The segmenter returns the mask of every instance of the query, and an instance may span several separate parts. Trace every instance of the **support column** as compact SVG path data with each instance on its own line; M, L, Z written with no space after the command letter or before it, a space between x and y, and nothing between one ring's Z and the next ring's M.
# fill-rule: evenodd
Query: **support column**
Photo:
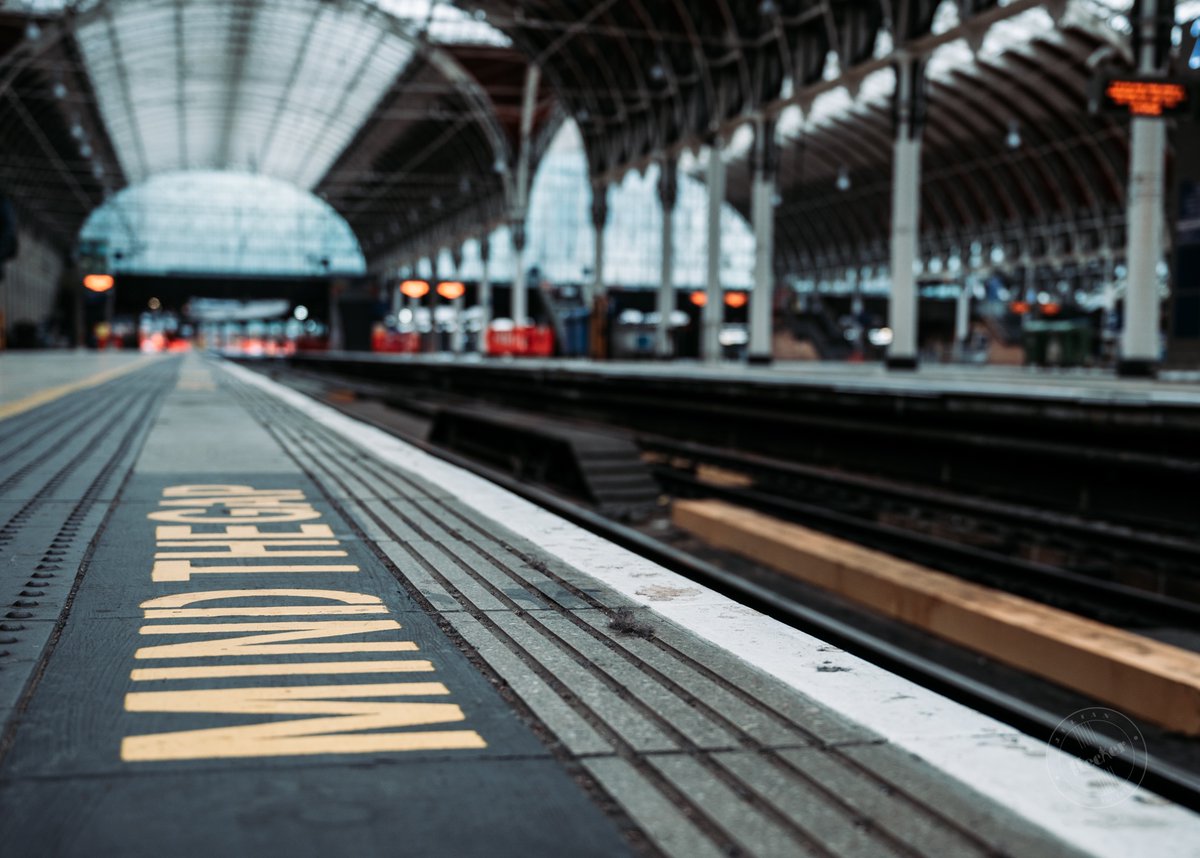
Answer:
M894 334L887 358L887 367L894 369L915 369L918 362L918 299L913 265L917 258L919 234L921 131L924 108L923 102L924 76L923 63L911 57L903 57L895 64L896 88L894 105L895 133L892 201L891 268L892 289L889 304L889 326Z
M1117 370L1121 376L1154 376L1160 362L1160 304L1158 294L1158 264L1163 259L1164 173L1167 129L1163 117L1135 116L1131 117L1130 140L1130 175L1127 197L1126 289ZM1170 33L1174 22L1174 3L1169 0L1143 0L1134 7L1136 14L1132 44L1137 73L1141 76L1160 75L1167 63Z
M608 217L607 184L593 182L591 211L594 240L593 274L589 298L591 303L605 295L604 266L605 249L604 242L604 233Z
M481 327L476 345L476 350L481 353L486 353L486 342L487 332L491 322L493 313L492 286L490 276L490 236L486 231L479 239L480 254L482 270L478 294L478 302L482 312L481 317Z
M436 353L441 351L440 333L437 329L437 309L438 299L436 288L441 279L441 251L440 247L433 250L430 256L431 274L429 282L430 288L423 298L417 300L417 305L421 306L423 302L429 313L430 330L427 336L422 338L421 352L432 352Z
M331 283L329 289L329 327L328 346L331 351L341 351L344 347L344 340L341 321L340 302L341 286L337 283Z
M464 318L463 313L465 298L465 293L452 300L453 314L453 328L451 336L451 351L456 354L464 352L465 334L463 328ZM452 251L452 256L455 268L455 277L461 281L463 265L463 254L461 245Z
M754 286L749 308L749 363L754 364L768 364L772 361L773 341L772 319L774 288L774 202L778 156L778 150L775 139L775 120L764 118L759 121L756 132L751 208L755 242Z
M540 68L532 63L527 69L524 85L522 107L515 193L512 216L510 222L515 270L512 283L511 314L514 324L518 326L526 324L528 316L527 275L524 257L532 151L532 130L540 82Z
M607 184L592 183L592 205L591 209L594 240L593 278L587 293L587 303L591 311L590 322L589 353L592 358L598 360L608 359L610 352L610 338L608 306L604 277L604 260L605 254L604 233L608 217Z
M1164 167L1166 139L1166 128L1163 118L1135 117L1131 119L1130 142L1130 176L1127 197L1127 242L1126 259L1127 275L1123 325L1117 370L1121 376L1154 376L1160 359L1158 279L1157 266L1163 255ZM1160 45L1157 31L1162 4L1159 0L1141 0L1139 20L1134 22L1134 47L1139 74L1153 74L1160 69Z
M416 331L416 300L407 296L403 296L402 301L402 308L409 310L409 322L412 326L413 330ZM406 279L419 279L419 259L413 262L406 274Z
M714 137L710 144L707 167L708 207L707 240L706 244L707 258L707 299L702 311L702 327L701 358L708 363L718 363L722 357L719 336L724 316L724 298L720 275L721 251L721 213L725 195L725 164L721 157L723 142L720 137Z
M659 192L662 214L661 259L661 273L657 301L658 324L656 330L656 356L668 360L674 352L670 328L670 318L676 308L676 299L673 274L674 264L673 242L674 228L674 213L678 197L677 162L674 157L666 157L660 164Z
M524 256L526 241L525 221L521 220L510 222L510 231L514 265L510 306L510 314L515 325L520 326L525 324L528 316L527 289L527 274Z
M966 347L970 332L970 312L972 295L975 279L973 274L964 275L956 301L955 316L955 335L954 352L960 359L966 356Z

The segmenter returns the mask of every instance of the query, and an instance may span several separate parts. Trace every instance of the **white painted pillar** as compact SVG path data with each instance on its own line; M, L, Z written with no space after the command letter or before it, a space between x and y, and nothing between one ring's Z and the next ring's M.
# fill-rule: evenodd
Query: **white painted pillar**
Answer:
M526 242L527 213L531 179L532 129L540 82L540 68L532 64L527 68L523 94L515 194L511 224L514 265L512 285L511 315L515 325L524 325L528 320L527 274L524 253Z
M776 184L776 163L775 122L764 118L757 125L751 205L752 223L755 235L755 253L754 286L749 307L749 348L748 359L750 363L765 364L772 362L773 341L772 318L774 287L774 200Z
M656 354L659 358L668 359L674 354L670 325L670 318L676 308L676 298L673 273L674 265L673 243L674 229L674 213L677 201L677 161L673 158L665 158L660 165L659 196L662 210L661 271L657 302L658 323L656 329Z
M439 304L439 297L436 290L437 285L441 280L444 273L441 264L441 248L436 248L431 255L431 269L430 288L423 299L426 303L430 319L429 350L439 354L442 350L442 338L437 325L437 311Z
M608 217L607 184L593 183L592 188L592 203L591 210L594 239L594 251L593 274L588 303L593 304L595 299L605 295L604 266L605 252L604 235Z
M528 316L527 274L524 256L526 240L524 221L515 221L510 224L510 234L512 242L512 251L514 264L510 310L514 324L520 326L526 323Z
M452 301L453 315L453 329L451 339L451 351L455 354L460 354L464 351L465 339L465 332L463 328L464 319L463 314L465 294L465 293ZM462 280L463 260L463 254L461 246L453 254L453 260L455 268L455 277L460 281Z
M476 350L481 353L486 353L486 341L487 331L492 319L493 311L492 285L490 278L490 235L486 232L480 237L480 254L482 270L478 294L478 302L482 311L481 318L481 327L476 346Z
M707 300L702 312L702 327L701 358L708 363L718 363L721 358L721 347L719 337L724 317L724 296L720 276L721 250L721 213L725 195L725 165L721 155L723 142L720 137L715 137L710 144L707 168L708 202L707 244Z
M594 182L592 186L592 205L591 210L594 238L593 278L586 295L590 316L589 354L593 360L606 360L611 354L611 338L613 333L609 327L609 316L604 276L605 243L604 238L608 215L607 184Z
M970 313L972 293L975 278L971 275L966 275L963 280L956 302L955 325L955 351L961 355L965 353L965 347L970 331Z
M1164 167L1166 144L1165 120L1161 118L1133 117L1131 121L1130 142L1130 176L1127 197L1127 241L1126 260L1127 274L1123 327L1120 342L1118 369L1119 375L1142 376L1155 374L1160 359L1158 278L1157 268L1163 252ZM1158 0L1142 0L1139 20L1134 22L1134 46L1139 74L1150 75L1160 71L1159 48L1165 55L1166 45L1158 45L1157 25L1161 9Z
M892 288L889 303L889 324L894 336L886 359L889 368L910 369L917 367L918 298L913 268L918 252L919 228L921 139L918 112L918 90L923 72L920 62L904 57L896 65L896 137L894 147L891 249L891 270Z
M1160 359L1159 304L1157 266L1163 255L1164 160L1165 156L1166 126L1163 119L1134 118L1131 124L1131 171L1128 194L1127 219L1127 276L1124 322L1120 343L1119 371L1123 375L1152 375Z

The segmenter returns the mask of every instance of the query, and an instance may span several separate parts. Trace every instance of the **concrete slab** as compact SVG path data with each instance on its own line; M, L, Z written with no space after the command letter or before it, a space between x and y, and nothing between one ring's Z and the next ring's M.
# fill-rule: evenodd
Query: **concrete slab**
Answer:
M219 770L148 771L96 778L5 780L0 783L0 842L13 858L48 856L65 858L119 855L128 858L210 858L214 856L288 856L292 858L327 858L332 855L379 856L403 855L494 856L570 855L608 858L629 852L620 835L603 821L553 760L497 760L486 765L445 760L316 765L281 769L249 765Z
M152 428L136 467L138 473L151 474L194 473L233 475L240 473L299 473L299 467L281 451L268 432L218 388L209 370L193 355L184 359L180 378L175 388L165 399L164 406Z

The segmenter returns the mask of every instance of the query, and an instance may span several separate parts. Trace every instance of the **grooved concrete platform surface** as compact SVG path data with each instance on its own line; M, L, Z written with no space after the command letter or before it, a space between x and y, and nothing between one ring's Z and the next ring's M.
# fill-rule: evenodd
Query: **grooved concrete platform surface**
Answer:
M620 553L581 564L507 526L502 505L484 515L456 487L417 474L404 451L384 456L291 404L240 370L190 355L152 360L144 368L0 421L0 715L0 842L6 855L780 855L1076 855L1069 843L885 738L596 578ZM652 577L650 595L665 602L702 590Z

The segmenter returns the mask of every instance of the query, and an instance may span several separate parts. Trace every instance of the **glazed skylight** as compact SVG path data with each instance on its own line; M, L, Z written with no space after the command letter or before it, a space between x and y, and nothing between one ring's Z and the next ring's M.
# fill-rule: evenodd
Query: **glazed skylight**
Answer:
M131 185L162 172L192 169L223 169L264 174L310 189L319 181L414 57L417 42L507 44L504 36L482 20L441 0L372 0L332 3L321 0L82 0L74 5L77 16L76 38L97 97L98 106ZM34 0L33 5L7 0L6 5L49 12L65 7L61 0Z

